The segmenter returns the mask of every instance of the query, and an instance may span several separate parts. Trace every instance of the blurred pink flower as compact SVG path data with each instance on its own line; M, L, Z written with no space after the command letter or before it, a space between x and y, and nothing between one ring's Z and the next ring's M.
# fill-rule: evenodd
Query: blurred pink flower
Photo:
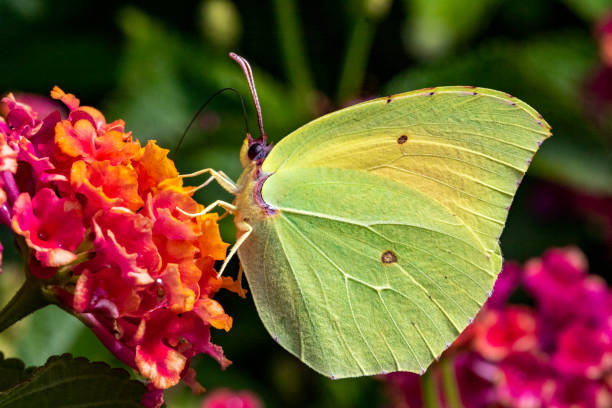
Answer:
M536 336L538 328L535 312L531 308L520 306L508 306L507 308L498 310L484 310L479 316L474 325L475 335L474 333L473 348L485 358L492 361L498 361L503 359L513 352L527 351L536 348L538 340Z
M612 395L610 391L610 387L601 382L590 380L584 377L578 376L568 376L557 380L555 392L552 397L548 406L554 408L588 408L592 407L601 408L608 408L612 406Z
M209 393L204 399L200 408L263 408L263 405L257 395L250 391L235 391L225 388L217 389Z
M591 379L601 379L605 373L611 372L612 368L612 332L609 327L605 327L581 320L577 320L571 324L559 335L557 349L553 357L553 364L562 373L581 376Z
M537 354L529 352L519 352L510 355L498 364L498 380L495 386L498 401L508 406L520 408L527 408L543 406L551 399L555 389L555 380L554 369L549 365L548 356L543 354Z

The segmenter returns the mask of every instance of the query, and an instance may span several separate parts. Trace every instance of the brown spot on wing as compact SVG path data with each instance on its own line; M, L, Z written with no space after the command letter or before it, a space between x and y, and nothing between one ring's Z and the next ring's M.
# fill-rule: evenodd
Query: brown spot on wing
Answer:
M401 135L397 140L398 145L399 144L402 144L406 142L408 139L409 138L405 135Z
M383 264L389 264L396 263L398 259L397 260L397 256L390 250L386 250L381 256L381 260Z

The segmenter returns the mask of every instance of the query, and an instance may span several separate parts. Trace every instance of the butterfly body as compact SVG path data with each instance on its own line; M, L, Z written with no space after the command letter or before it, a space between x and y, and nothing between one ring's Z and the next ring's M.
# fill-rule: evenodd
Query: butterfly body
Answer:
M239 236L248 234L237 250L262 321L275 340L315 370L335 378L401 371L421 372L436 359L471 321L491 292L502 263L499 240L512 198L537 148L550 134L550 128L532 108L507 94L486 89L466 87L441 87L376 99L335 112L304 125L272 148L262 140L247 139L240 155L245 169L237 184L235 221Z

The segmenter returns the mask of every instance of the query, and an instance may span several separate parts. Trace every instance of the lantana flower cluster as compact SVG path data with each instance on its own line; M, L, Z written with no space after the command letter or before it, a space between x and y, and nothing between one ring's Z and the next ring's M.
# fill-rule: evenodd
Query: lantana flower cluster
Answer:
M56 110L42 119L31 106L19 102L10 94L2 100L6 108L6 118L0 118L0 222L10 227L16 235L32 278L41 281L48 297L84 321L104 344L123 362L137 370L149 380L150 388L162 390L177 384L181 378L196 391L202 391L190 366L191 357L201 353L209 354L225 367L229 364L221 348L210 342L210 327L229 331L233 320L213 297L222 287L243 294L238 283L227 277L218 278L213 263L226 257L227 245L220 237L216 212L192 217L180 212L197 213L204 208L192 199L194 189L185 186L166 150L149 141L144 147L128 133L122 120L107 123L102 113L93 107L81 106L78 98L55 87L50 95L65 104L69 111L65 118Z
M496 284L492 295L474 321L443 355L440 362L428 370L439 390L443 389L442 364L451 364L459 395L464 406L474 408L493 406L527 408L549 407L562 408L602 408L612 406L612 291L600 277L588 274L585 256L576 248L550 249L541 258L528 261L523 267L513 263L506 263ZM422 407L423 399L419 375L410 373L394 373L384 377L394 407ZM506 303L509 296L519 286L533 297L536 307ZM450 406L445 392L440 392L439 398L442 406Z

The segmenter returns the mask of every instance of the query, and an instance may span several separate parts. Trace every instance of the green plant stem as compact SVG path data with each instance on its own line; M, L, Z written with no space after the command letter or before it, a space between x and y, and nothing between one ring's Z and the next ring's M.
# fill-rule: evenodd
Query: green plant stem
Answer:
M276 22L278 25L280 45L287 77L296 96L302 100L309 98L312 93L314 88L312 78L307 61L303 39L303 35L302 28L297 13L297 8L295 0L274 0L276 16Z
M441 368L442 376L442 381L444 389L444 393L448 408L463 408L454 368L454 359L443 359L440 364Z
M433 373L434 370L427 370L421 377L421 386L423 398L423 403L425 408L437 408L441 407L441 405L438 396L438 392Z
M368 18L363 14L356 16L352 27L348 42L347 49L344 59L337 95L337 102L340 104L357 95L362 86L366 70L372 44L375 32L375 24L372 20Z
M40 284L37 280L28 276L19 290L4 308L0 312L0 333L26 316L46 306L51 303L43 296Z

